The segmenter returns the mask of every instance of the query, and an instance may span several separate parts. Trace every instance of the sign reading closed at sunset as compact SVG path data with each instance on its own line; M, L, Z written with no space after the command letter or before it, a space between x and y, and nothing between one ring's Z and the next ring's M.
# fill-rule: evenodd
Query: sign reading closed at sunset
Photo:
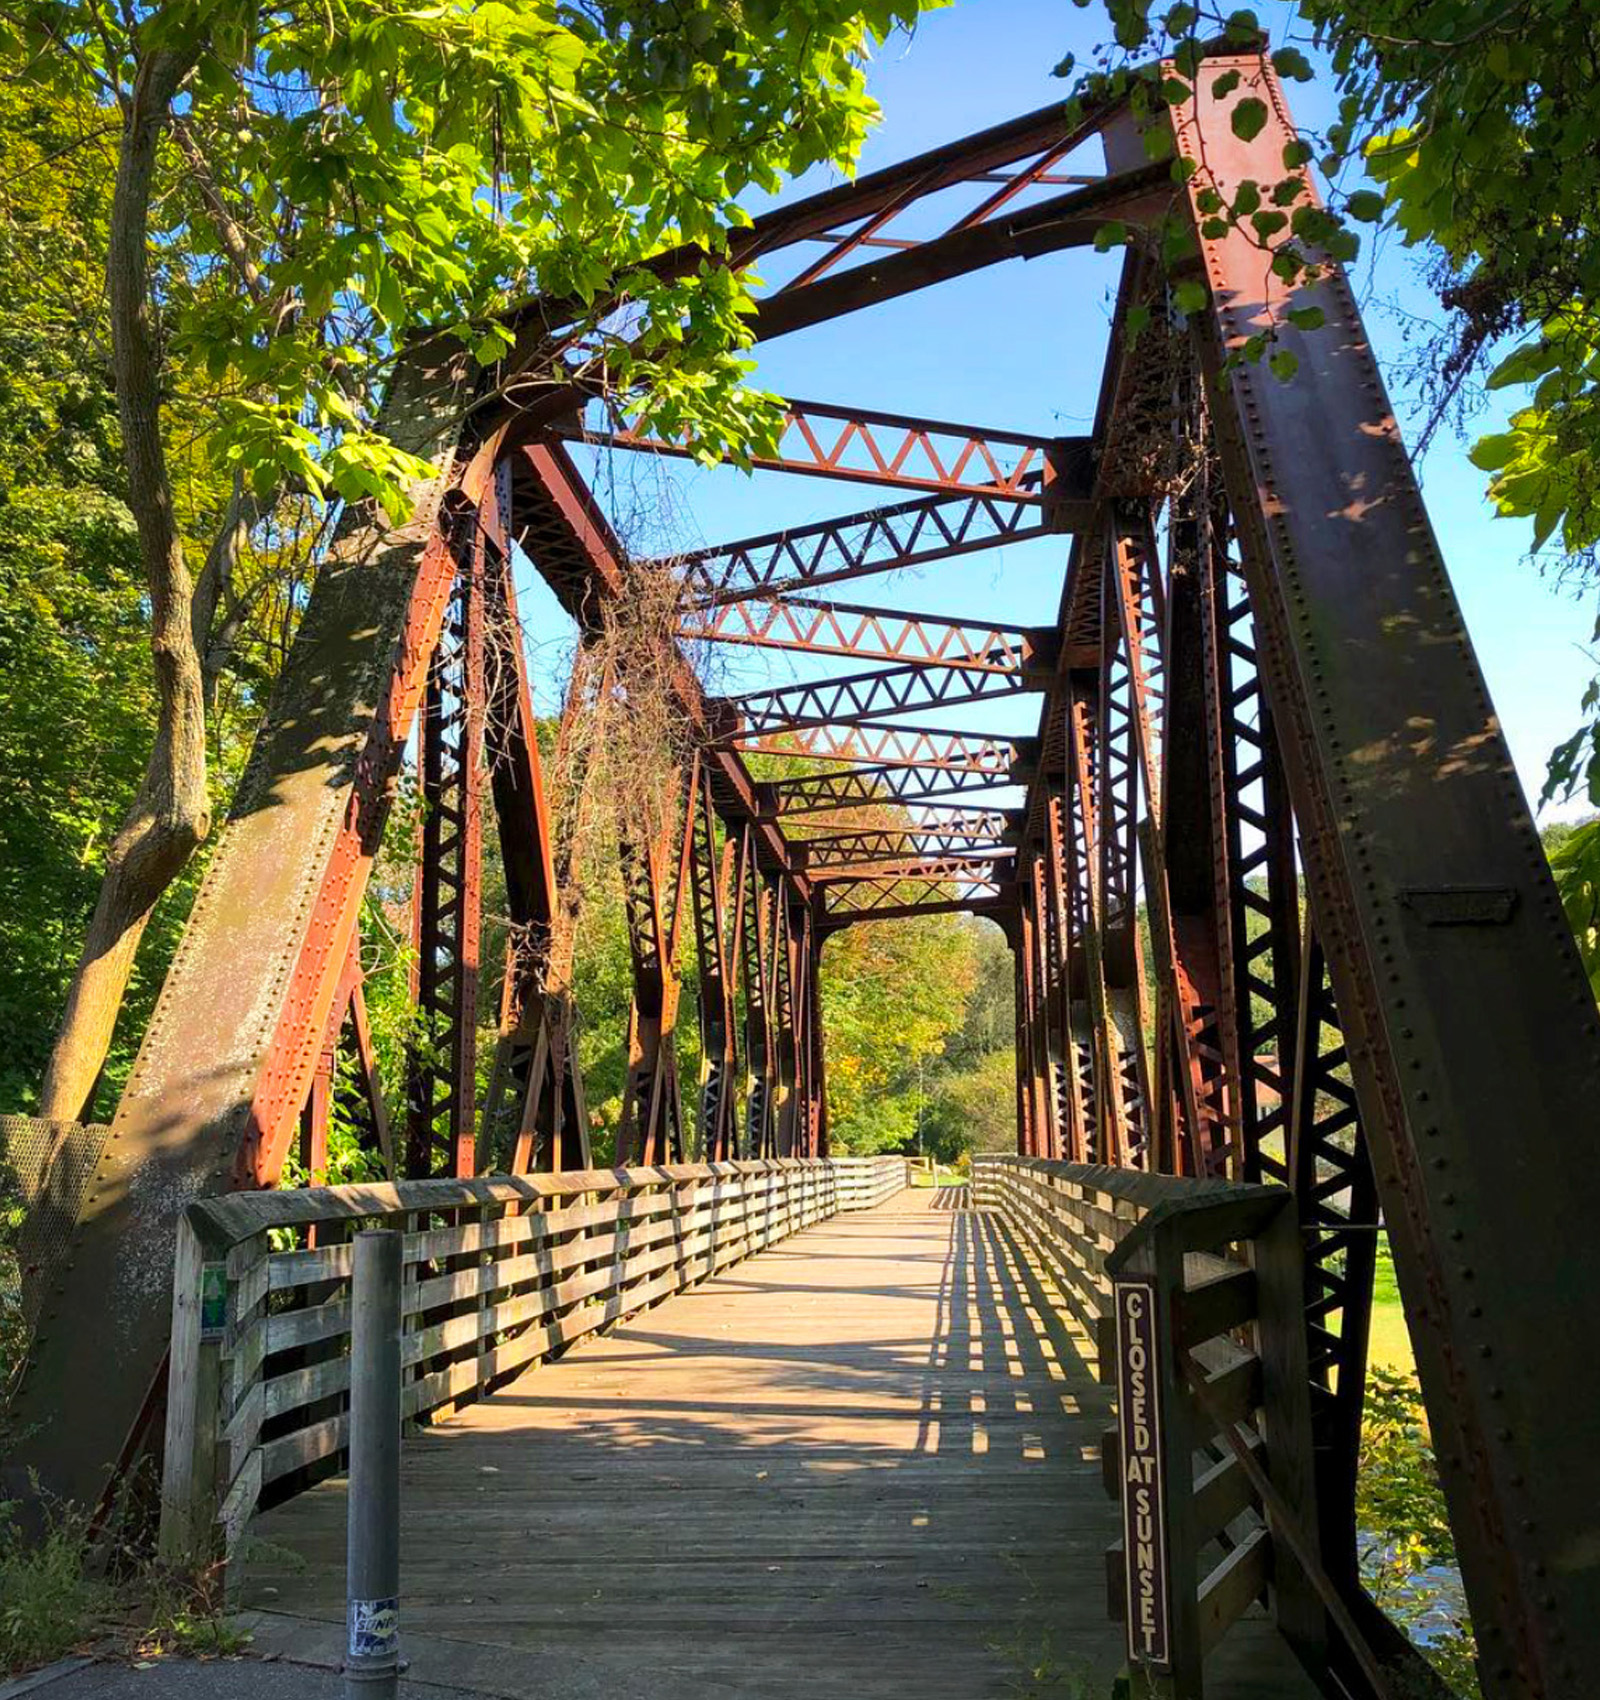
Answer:
M1155 1287L1150 1281L1119 1279L1115 1285L1123 1523L1126 1570L1126 1617L1129 1654L1138 1663L1161 1666L1169 1663L1168 1574L1165 1487L1161 1469L1159 1392L1154 1366L1155 1328Z

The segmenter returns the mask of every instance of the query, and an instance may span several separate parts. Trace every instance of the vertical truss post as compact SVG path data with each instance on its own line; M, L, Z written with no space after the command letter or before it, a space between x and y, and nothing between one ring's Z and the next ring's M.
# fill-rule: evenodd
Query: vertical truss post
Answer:
M1349 1061L1320 942L1308 918L1303 954L1296 1078L1289 1126L1289 1180L1298 1198L1300 1224L1306 1236L1305 1298L1320 1528L1327 1568L1345 1586L1354 1586L1358 1576L1355 1531L1355 1497L1379 1223L1376 1186L1349 1067Z
M808 917L807 1014L807 1029L810 1046L807 1073L808 1095L807 1117L808 1125L807 1155L820 1158L829 1155L829 1140L825 1067L826 1053L821 991L821 960L824 937L817 905Z
M1060 1157L1061 1137L1057 1121L1058 1097L1050 1044L1051 956L1045 858L1038 853L1028 859L1020 895L1028 967L1030 1085L1039 1156L1055 1159Z
M328 1140L332 1113L338 1094L338 1065L342 1038L348 1033L358 1073L362 1115L371 1144L381 1155L387 1172L392 1179L395 1171L390 1129L363 995L358 932L352 936L349 954L330 1007L311 1087L301 1111L298 1155L309 1184L325 1184L328 1159Z
M796 1026L798 1006L796 978L796 946L790 904L780 875L773 880L775 889L772 985L773 989L772 1021L776 1056L776 1088L773 1113L776 1156L795 1156L796 1118L800 1048Z
M1038 1155L1038 1136L1032 1085L1031 1052L1030 984L1024 924L1019 903L1018 910L1005 922L1004 929L1011 951L1013 968L1014 1057L1017 1146L1019 1155L1029 1157Z
M1100 680L1092 672L1071 675L1068 686L1068 753L1074 887L1078 895L1080 937L1084 945L1085 1010L1091 1062L1093 1117L1087 1124L1094 1131L1088 1161L1122 1165L1126 1160L1129 1144L1120 1050L1114 1033L1105 972L1103 862L1100 850L1100 800L1098 741Z
M1118 541L1112 566L1123 642L1130 656L1142 782L1149 814L1140 831L1156 995L1154 1166L1167 1172L1214 1176L1239 1170L1230 1140L1228 1070L1220 1032L1220 989L1211 862L1210 796L1204 737L1204 655L1198 642L1193 491L1176 501L1170 518L1168 576L1157 612L1146 588L1160 582L1156 541L1143 515ZM1162 628L1162 707L1159 755L1140 654L1149 652L1148 631L1159 622Z
M626 841L622 847L625 897L634 982L628 1034L628 1071L624 1089L617 1155L620 1167L685 1161L686 1149L676 1050L676 1021L681 991L677 962L681 929L691 887L692 850L699 792L700 756L692 754L685 776L676 846L666 826L642 846Z
M1250 600L1238 566L1231 560L1229 514L1218 482L1200 519L1201 610L1213 799L1213 880L1222 1014L1217 1035L1238 1089L1231 1140L1240 1178L1287 1180L1285 1144L1294 1065L1299 989L1299 904L1293 819L1273 717L1263 694Z
M694 825L692 879L698 965L701 1045L699 1121L702 1157L707 1162L725 1161L737 1156L737 1039L733 965L739 958L748 836L728 837L719 851L709 766L701 768L701 795Z
M419 731L423 815L414 903L415 983L423 1035L410 1063L405 1173L412 1179L441 1174L469 1177L476 1169L476 1022L481 939L482 755L485 703L485 527L476 517L457 552L457 571L443 627L429 667Z
M1092 1111L1092 1060L1085 1043L1086 1014L1075 990L1084 973L1081 941L1076 935L1070 829L1070 806L1064 786L1053 781L1048 784L1046 807L1047 896L1056 1003L1050 1017L1058 1129L1063 1159L1074 1162L1086 1161L1088 1119Z
M587 1106L577 1058L571 991L574 916L557 927L567 850L557 851L522 647L509 542L510 461L497 468L494 505L485 504L489 568L486 583L493 663L485 735L510 916L496 1050L485 1103L480 1144L481 1167L518 1173L591 1167ZM574 717L585 712L581 666L575 669L558 736L558 747L571 741Z
M1118 613L1117 527L1110 525L1103 540L1108 557L1102 579L1102 636L1097 753L1102 956L1108 1024L1106 1033L1117 1147L1123 1161L1138 1164L1149 1162L1151 1090L1144 1036L1146 1025L1142 942L1137 917L1137 830L1140 796L1138 749L1143 652L1141 644L1125 642Z
M743 932L743 977L745 993L747 1073L745 1155L754 1159L775 1154L774 1113L776 1090L773 1024L772 939L775 929L776 894L771 880L761 872L755 860L754 828L747 823L747 912Z

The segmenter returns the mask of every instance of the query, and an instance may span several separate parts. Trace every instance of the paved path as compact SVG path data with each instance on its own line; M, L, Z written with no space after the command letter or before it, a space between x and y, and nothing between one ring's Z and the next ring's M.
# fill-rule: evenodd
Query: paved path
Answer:
M559 1672L632 1672L615 1693L738 1695L757 1700L955 1700L1105 1695L1120 1660L1119 1632L1105 1618L1104 1552L1118 1520L1101 1484L1098 1443L1109 1409L1086 1359L1089 1342L1038 1308L1039 1291L996 1220L955 1207L961 1193L910 1192L878 1210L828 1221L635 1319L408 1442L404 1468L403 1628L432 1644L517 1650L529 1660L530 1692L567 1693ZM343 1482L329 1482L258 1520L259 1553L246 1586L263 1644L291 1651L317 1632L290 1618L342 1622ZM1313 1692L1266 1623L1244 1623L1228 1638L1208 1686L1208 1700L1284 1700Z

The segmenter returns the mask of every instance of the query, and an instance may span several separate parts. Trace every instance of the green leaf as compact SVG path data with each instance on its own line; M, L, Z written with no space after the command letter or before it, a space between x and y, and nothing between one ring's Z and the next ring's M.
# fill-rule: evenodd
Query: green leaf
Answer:
M1241 73L1235 69L1231 69L1216 77L1211 86L1211 95L1218 100L1228 97L1241 83Z
M1187 280L1178 281L1173 290L1173 304L1177 311L1187 316L1204 310L1209 300L1209 292L1204 284L1195 280Z
M1516 432L1489 433L1479 439L1471 448L1468 457L1473 465L1484 471L1496 472L1508 465L1516 452L1518 441Z
M1560 359L1560 351L1554 343L1539 338L1516 348L1494 368L1487 381L1487 388L1494 390L1516 384L1532 382L1556 366Z
M1326 321L1325 311L1320 307L1311 307L1290 309L1286 316L1288 320L1294 327L1303 331L1313 331L1323 326Z
M1375 223L1382 219L1385 213L1386 205L1383 195L1376 191L1363 189L1352 192L1347 199L1346 208L1349 215L1360 222Z
M1300 50L1290 47L1277 50L1272 57L1273 67L1281 77L1298 82L1310 82L1314 74L1310 62Z
M1121 221L1108 221L1096 229L1093 246L1097 253L1105 253L1115 247L1126 245L1127 239L1127 228Z
M1170 158L1174 152L1175 140L1172 130L1164 123L1150 125L1142 132L1141 139L1146 157L1154 163Z
M1309 163L1314 156L1314 152L1310 143L1298 138L1286 144L1282 152L1282 165L1287 170L1296 170Z
M1287 382L1293 379L1298 370L1298 359L1289 349L1279 349L1270 356L1268 364L1273 376L1281 382Z
M1169 36L1179 37L1191 30L1198 17L1198 10L1193 4L1181 3L1170 7L1165 16L1164 26Z
M1235 104L1230 113L1230 123L1233 133L1241 139L1248 142L1254 139L1265 127L1268 116L1266 104L1256 97L1246 97Z

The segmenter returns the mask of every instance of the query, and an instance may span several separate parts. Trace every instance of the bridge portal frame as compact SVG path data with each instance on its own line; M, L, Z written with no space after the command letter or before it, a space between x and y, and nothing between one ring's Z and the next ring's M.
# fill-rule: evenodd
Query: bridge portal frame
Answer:
M1053 107L764 216L731 243L733 265L826 237L829 253L760 305L757 338L783 334L998 261L1087 245L1111 219L1132 233L1090 455L1052 451L1027 527L1073 538L1051 666L1026 678L1044 696L1037 744L1005 776L1025 789L980 877L937 855L876 870L808 868L784 828L778 788L757 786L728 738L730 705L708 703L686 663L676 691L702 745L705 790L744 868L732 952L744 968L753 1146L761 1152L826 1149L817 970L825 937L859 921L955 910L999 919L1018 950L1018 1120L1023 1150L1294 1185L1308 1203L1308 1342L1321 1431L1324 1561L1357 1600L1351 1517L1377 1207L1393 1246L1491 1696L1576 1698L1600 1657L1600 1568L1590 1563L1600 1461L1587 1433L1600 1312L1562 1300L1600 1286L1600 1181L1579 1137L1600 1083L1600 1023L1348 286L1337 265L1291 284L1274 277L1249 230L1208 226L1198 200L1207 183L1298 181L1297 199L1316 201L1280 86L1256 54L1207 58L1190 99L1159 120L1206 173L1178 183L1115 105L1070 120ZM351 511L325 564L92 1181L17 1400L25 1440L8 1465L76 1498L97 1498L143 1433L164 1345L175 1211L192 1197L274 1181L312 1088L397 771L463 573L514 538L581 624L624 588L620 548L560 440L583 397L563 390L477 407L483 373L435 342L398 366L385 429L442 467L398 530ZM942 465L890 524L863 513L819 529L800 552L735 545L703 562L710 601L826 582L982 546L963 526L981 516L1003 542L1022 483L967 488ZM500 1073L518 1110L513 1164L562 1163L583 1122L563 968L534 951L506 979ZM486 733L513 751L515 778L493 784L515 920L536 938L552 923L556 866L524 680L486 707ZM1002 176L1009 186L942 233L907 238L884 260L860 257L909 206ZM1147 241L1174 215L1189 221L1209 304L1182 322ZM1146 478L1152 444L1175 426L1200 430L1195 489L1162 508ZM1108 165L1098 181L1034 199L1052 164L1098 136ZM516 319L519 343L493 389L502 399L548 335L549 303ZM1239 356L1259 336L1298 361L1292 383ZM842 473L844 447L813 440L790 469ZM1228 119L1242 97L1264 99L1269 121L1247 141ZM462 1105L445 1136L458 1168L477 1136ZM875 414L922 454L930 435L908 416ZM938 811L918 801L894 825L935 834ZM673 1150L647 1106L642 1148ZM1153 921L1148 962L1137 914L1141 891ZM1324 328L1302 332L1287 315L1312 307ZM687 250L656 262L667 271L701 262Z

